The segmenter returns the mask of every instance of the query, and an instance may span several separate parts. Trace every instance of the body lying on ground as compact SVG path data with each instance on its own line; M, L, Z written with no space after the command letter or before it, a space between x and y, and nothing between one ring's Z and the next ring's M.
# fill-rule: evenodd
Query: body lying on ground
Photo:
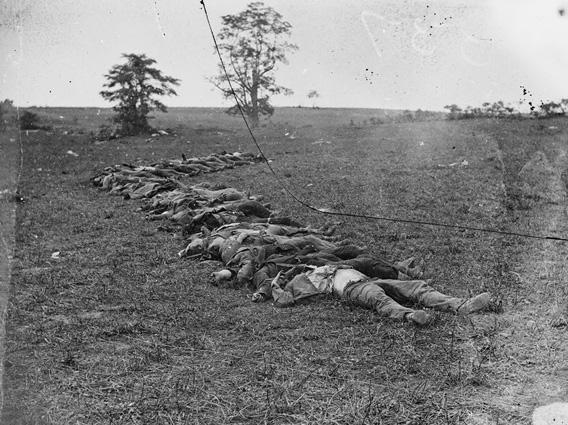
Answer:
M265 279L258 282L260 286L251 298L255 302L273 299L275 307L289 307L302 300L323 294L333 294L345 300L366 308L372 309L382 316L397 320L404 320L420 325L426 325L432 318L425 311L408 307L402 304L418 305L440 311L457 314L468 314L480 311L488 307L490 300L490 293L483 293L469 299L458 298L438 292L425 280L409 280L385 279L370 277L351 267L344 265L326 265L318 267L308 266L293 267L286 272L279 270L268 286ZM232 274L229 270L219 272L225 278L230 278ZM268 275L269 266L264 267L264 277ZM279 269L273 265L271 272Z
M425 281L419 280L378 279L369 277L354 269L341 266L331 266L327 265L311 269L306 272L295 275L291 280L282 282L281 271L271 283L272 291L271 296L274 300L275 305L282 306L292 305L301 299L324 293L332 293L346 300L366 308L374 310L382 316L394 319L410 321L422 326L430 321L430 317L426 312L404 306L402 303L419 305L441 311L459 314L470 314L487 308L490 300L490 293L483 293L469 299L453 297L437 291Z
M423 311L405 307L401 303L421 304L426 307L449 312L467 314L486 308L489 302L489 294L485 293L468 300L443 294L432 288L426 281L417 278L421 276L420 267L413 267L413 258L393 265L369 254L365 248L347 243L331 241L329 236L324 236L322 229L291 229L284 226L274 226L258 223L236 223L221 227L204 238L196 237L183 253L206 252L212 258L221 260L228 268L214 275L219 280L233 280L237 286L248 286L254 293L252 299L256 301L273 299L276 306L289 306L302 299L324 293L334 293L347 300L376 311L380 314L390 318L409 321L422 325L429 321L429 315Z
M320 293L333 293L345 299L375 310L381 315L423 324L429 320L425 311L404 307L401 303L409 302L440 310L461 313L470 313L486 307L490 296L485 293L468 300L452 297L436 291L421 279L421 267L413 267L413 259L394 264L370 254L368 250L347 240L333 236L335 225L316 228L302 225L288 217L280 216L261 200L225 186L203 183L189 187L176 179L181 175L219 170L232 166L255 162L259 157L235 153L165 162L144 166L123 165L110 168L93 179L94 183L106 190L127 197L152 199L152 203L144 208L152 219L166 218L183 224L183 236L189 236L190 242L179 256L198 255L222 261L226 268L215 275L217 279L233 280L238 286L248 286L253 292L254 301L273 299L276 305L285 306Z
M149 165L141 165L121 164L106 168L103 172L96 176L92 180L94 184L114 194L127 195L133 198L152 198L156 193L169 191L173 180L186 176L194 176L201 173L211 173L234 167L260 162L261 157L250 153L242 153L238 152L230 153L223 152L218 154L213 154L199 158L185 158L181 160L167 160ZM153 184L148 186L149 182Z
M234 223L220 227L206 235L202 232L192 236L191 241L186 248L179 253L180 256L193 255L201 253L211 258L220 260L235 271L237 284L243 286L252 283L254 287L266 286L268 280L274 277L277 268L304 264L317 266L338 264L352 267L372 277L391 279L397 279L400 272L412 277L419 277L419 272L410 267L410 263L403 262L393 265L384 260L371 256L365 248L353 244L348 240L331 236L335 227L327 225L321 228L304 227L294 228L288 226L265 223Z

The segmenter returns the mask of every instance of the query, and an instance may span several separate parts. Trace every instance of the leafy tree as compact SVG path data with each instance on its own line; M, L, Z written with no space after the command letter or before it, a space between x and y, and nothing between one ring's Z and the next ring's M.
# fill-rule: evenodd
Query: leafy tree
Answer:
M153 110L167 112L166 106L155 97L177 95L176 91L171 87L179 85L179 80L165 75L153 65L157 62L153 59L149 58L144 54L122 54L126 61L122 64L114 65L104 77L108 80L104 85L107 89L100 92L101 96L107 101L119 103L113 108L117 113L113 120L120 125L120 132L124 135L133 135L149 131L150 127L148 123L149 113Z
M292 95L291 90L276 84L274 74L278 63L288 64L286 56L288 52L296 50L297 46L287 41L291 34L291 24L283 19L283 16L270 7L265 6L262 2L254 2L249 4L245 10L235 15L226 15L222 17L223 26L218 35L220 52L226 65L228 77L234 87L236 96L244 112L250 119L253 126L257 126L261 115L271 116L275 109L269 102L270 96L278 94ZM210 81L221 90L226 99L233 99L233 94L228 84L226 76L221 64L219 64L219 74ZM238 106L234 105L226 111L230 114L235 114L239 112Z
M315 90L310 90L312 91L308 92L307 96L309 99L313 99L313 101L312 108L316 109L317 107L315 104L315 99L319 98L320 96L320 94Z
M506 108L503 101L499 100L499 101L493 103L489 110L490 115L496 117L502 117L506 115Z
M12 100L6 98L4 101L0 102L0 131L4 131L6 127L6 125L8 121L8 115L12 112L14 108Z
M546 117L561 116L566 114L565 110L563 106L563 101L557 102L550 101L546 103L541 102L540 108L542 116Z
M0 104L0 108L5 110L8 111L12 110L14 107L13 100L6 98Z
M444 106L444 109L446 109L449 111L448 115L448 119L459 119L461 116L463 111L462 110L459 106L455 104L450 104L452 105L448 105Z

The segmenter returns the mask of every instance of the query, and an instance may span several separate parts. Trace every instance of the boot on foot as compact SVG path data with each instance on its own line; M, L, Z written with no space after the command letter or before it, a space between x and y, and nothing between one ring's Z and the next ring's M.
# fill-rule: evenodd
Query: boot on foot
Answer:
M431 318L425 311L421 310L416 310L416 311L409 313L405 315L405 320L419 326L424 326L428 324L430 322Z
M488 307L491 298L490 293L486 292L471 298L466 301L458 308L457 313L461 315L465 315L480 311Z

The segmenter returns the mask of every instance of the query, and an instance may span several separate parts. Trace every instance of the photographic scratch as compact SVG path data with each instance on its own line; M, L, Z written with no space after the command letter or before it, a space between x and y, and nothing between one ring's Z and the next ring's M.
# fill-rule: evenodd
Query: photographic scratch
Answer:
M372 34L370 19L375 19L376 21L373 26L375 30L382 30L382 34L386 32L386 27L390 28L399 26L402 23L398 21L391 21L387 19L381 15L376 13L367 11L363 11L360 16L363 25L370 39L374 49L379 58L383 57L381 46L376 42L380 41Z
M161 24L160 17L159 6L158 8L157 0L154 0L154 4L156 15L156 21L158 25L160 32L165 39L166 35L166 34Z

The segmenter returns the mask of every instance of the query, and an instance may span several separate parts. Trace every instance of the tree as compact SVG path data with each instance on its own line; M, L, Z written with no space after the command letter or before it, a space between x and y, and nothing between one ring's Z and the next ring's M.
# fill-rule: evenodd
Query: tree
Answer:
M288 64L286 54L297 49L296 45L287 41L291 34L291 24L283 19L283 16L270 7L264 6L263 2L254 2L249 4L245 10L237 14L222 16L223 27L217 36L220 41L219 46L220 53L226 66L228 78L233 86L237 100L244 112L250 119L253 126L257 126L261 115L271 116L275 110L269 101L271 95L282 94L288 95L293 94L291 90L276 84L274 74L278 63ZM233 93L230 88L222 64L219 64L219 74L210 80L221 91L226 99L233 99ZM236 104L226 111L230 114L236 114L240 111Z
M148 123L149 113L153 110L167 112L166 106L155 98L159 96L177 95L176 91L171 87L179 85L180 80L161 74L163 72L152 66L157 62L153 59L149 58L144 54L123 54L122 56L126 59L126 63L114 65L104 77L108 80L104 85L107 89L99 93L105 100L119 103L112 108L117 113L113 120L120 125L120 133L124 135L134 135L149 131L151 128Z
M319 98L320 96L320 95L316 90L312 90L308 92L307 96L309 99L313 99L313 101L312 108L316 109L317 107L315 104L315 99Z
M12 100L6 98L4 101L0 102L0 131L4 131L8 122L9 118L9 115L13 112L14 108Z
M561 116L566 114L565 110L563 106L563 101L557 102L550 101L546 103L541 102L540 109L542 112L542 116L546 117Z
M448 115L448 119L458 119L462 117L463 113L462 109L456 104L450 104L452 105L448 105L444 106L444 109L446 109L449 111Z
M9 111L13 109L14 107L13 100L6 98L0 103L0 108L5 109L3 110Z

